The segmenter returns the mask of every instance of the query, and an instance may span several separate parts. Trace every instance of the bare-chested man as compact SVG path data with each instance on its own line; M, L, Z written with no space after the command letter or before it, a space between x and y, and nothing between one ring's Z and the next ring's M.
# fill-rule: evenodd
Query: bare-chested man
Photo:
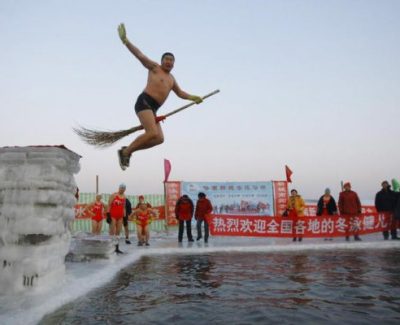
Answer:
M191 95L180 89L173 75L170 73L174 66L175 59L173 54L168 52L163 54L161 60L161 65L151 60L145 55L127 39L126 32L124 24L120 24L118 27L119 36L128 49L143 65L148 71L148 77L147 84L143 92L139 96L135 105L135 111L144 129L145 133L139 136L127 147L122 147L118 152L120 165L123 171L128 167L131 154L136 151L146 149L163 143L164 138L160 123L157 123L155 119L156 113L159 108L166 100L171 90L175 92L178 97L196 102L196 104L202 103L202 97Z

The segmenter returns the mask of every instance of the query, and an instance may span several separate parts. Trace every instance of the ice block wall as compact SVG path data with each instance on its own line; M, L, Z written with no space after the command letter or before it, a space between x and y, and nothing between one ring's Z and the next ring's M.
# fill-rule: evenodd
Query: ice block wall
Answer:
M44 285L49 286L56 281L61 281L65 271L65 256L68 252L70 239L70 235L68 225L74 217L74 210L76 186L74 175L80 168L79 162L80 156L62 146L32 146L28 147L0 147L0 294L30 290Z

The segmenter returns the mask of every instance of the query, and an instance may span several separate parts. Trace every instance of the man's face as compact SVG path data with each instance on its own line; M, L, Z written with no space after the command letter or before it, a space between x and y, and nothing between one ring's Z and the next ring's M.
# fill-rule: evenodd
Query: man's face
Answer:
M385 190L387 190L389 186L390 185L386 182L383 182L382 184L382 188Z
M345 191L350 191L351 190L351 186L347 184L347 185L344 186Z
M119 190L119 194L122 194L120 195L124 194L125 190L125 188L124 187L120 187Z
M170 55L165 55L161 62L161 66L163 70L169 72L173 69L174 65L174 61L175 61L174 57Z

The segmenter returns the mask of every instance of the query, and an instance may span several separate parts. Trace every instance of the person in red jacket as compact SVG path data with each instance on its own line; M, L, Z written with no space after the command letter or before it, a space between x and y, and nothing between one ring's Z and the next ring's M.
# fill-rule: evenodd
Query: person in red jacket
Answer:
M346 218L347 222L346 236L346 240L349 241L349 231L350 226L354 224L354 220L361 211L361 203L357 193L351 190L351 185L348 181L344 185L344 191L341 192L339 196L338 206L339 208L340 214ZM354 229L354 240L361 241L358 233L358 229Z
M197 241L201 239L202 237L202 232L201 227L204 220L204 229L205 233L204 240L206 244L208 242L209 232L209 228L207 216L212 212L213 208L211 203L206 197L205 193L201 192L198 195L198 200L196 204L195 217L197 221Z
M194 210L194 206L192 201L187 195L183 195L177 202L175 208L175 215L179 222L178 240L180 244L182 242L184 229L184 225L186 222L186 230L187 236L189 243L194 241L192 236L191 227L191 222L193 215Z

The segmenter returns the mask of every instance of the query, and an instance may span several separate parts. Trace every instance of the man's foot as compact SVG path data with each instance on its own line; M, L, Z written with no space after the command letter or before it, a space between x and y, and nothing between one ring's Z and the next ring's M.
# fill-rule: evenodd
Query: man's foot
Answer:
M147 241L145 244L146 246L150 246L150 245Z
M191 238L187 241L191 242L194 242L193 238Z
M128 239L127 240L126 238L125 243L129 245L131 244L131 241Z
M360 237L359 236L355 236L354 239L356 241L362 241Z
M119 249L119 245L117 243L116 247L115 252L117 254L125 254Z
M295 236L292 241L294 242L298 240L297 239Z
M138 243L138 246L143 246L143 244L140 240Z
M208 243L208 239L205 239L204 242L207 243Z
M346 236L346 241L350 241L350 240L349 236Z
M200 236L199 238L198 236L196 240L198 241L203 237Z
M129 167L130 156L125 155L123 152L126 147L122 147L122 148L118 150L118 153L119 163L122 170L126 170L127 167Z
M400 238L396 236L397 237L393 237L390 239L395 240L400 240Z
M300 243L302 241L302 237L300 237L299 240Z

